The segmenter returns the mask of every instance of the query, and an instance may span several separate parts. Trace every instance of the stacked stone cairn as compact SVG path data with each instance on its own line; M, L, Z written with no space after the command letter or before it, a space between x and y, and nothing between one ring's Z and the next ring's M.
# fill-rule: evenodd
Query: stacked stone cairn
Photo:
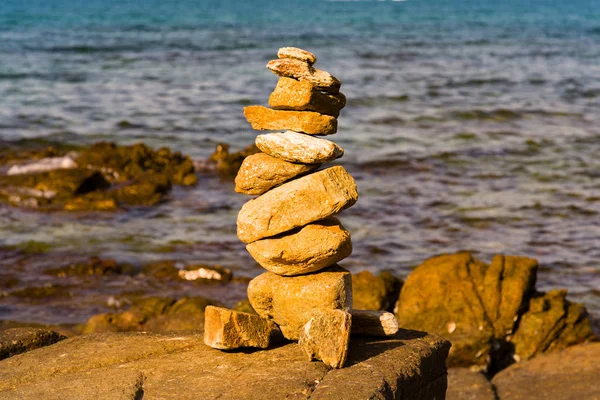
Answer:
M207 345L221 349L232 349L240 347L268 347L272 331L276 325L286 339L298 341L310 360L317 359L334 368L341 368L347 358L351 329L353 334L388 336L395 334L399 325L392 313L352 310L351 273L336 264L352 253L351 235L334 215L354 204L358 198L355 181L341 165L320 169L323 164L341 158L344 150L333 142L319 137L336 133L339 113L346 103L346 97L339 91L341 82L327 72L313 68L317 58L311 52L288 46L279 50L277 59L269 62L266 67L281 78L269 98L270 108L257 105L244 108L244 115L255 130L270 131L284 131L257 135L256 145L263 152L246 157L235 180L237 192L257 196L242 207L237 219L237 234L255 260L268 271L249 282L248 295L250 303L258 316L210 306L206 308L204 341Z

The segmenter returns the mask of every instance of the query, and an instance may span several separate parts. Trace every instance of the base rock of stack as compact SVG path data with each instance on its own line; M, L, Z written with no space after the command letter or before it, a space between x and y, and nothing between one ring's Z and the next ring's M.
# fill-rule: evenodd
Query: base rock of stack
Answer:
M256 241L247 245L247 250L262 267L278 275L289 276L311 273L325 268L338 262L351 254L352 248L350 233L343 227L338 219L331 217L330 218L307 225L295 231Z
M252 306L261 317L272 320L278 325L285 338L297 341L303 328L316 312L337 309L348 312L352 306L351 273L336 265L317 273L290 277L283 277L270 272L263 273L251 281L248 287L248 297Z
M306 325L302 329L299 339L299 345L307 354L310 360L317 359L322 361L327 365L333 368L342 368L347 358L350 339L350 335L352 320L350 313L339 310L328 310L324 311L316 312Z
M256 146L262 151L274 157L282 159L289 162L310 164L327 162L332 161L343 156L344 150L332 141L311 136L291 131L282 132L258 135L255 142Z
M237 223L237 236L243 243L250 243L263 238L273 236L329 217L354 204L358 198L355 181L342 166L335 166L302 177L286 183L265 193L259 197L244 204L238 216Z
M268 348L270 337L273 327L272 323L256 315L235 311L220 307L208 306L205 311L204 343L209 346L218 349L234 349L242 347L249 347Z
M244 108L244 115L254 130L288 130L313 135L328 135L337 133L337 121L334 117L311 111L296 111L276 110L258 105L250 106Z
M290 58L285 58L281 59L273 60L267 64L267 68L277 75L284 77L288 77L303 81L309 82L318 89L324 91L335 94L340 92L339 91L341 84L340 80L336 78L329 73L325 71L314 68L306 62Z
M341 109L346 105L346 98L342 93L334 94L329 94L318 90L310 83L306 81L300 81L291 78L281 77L278 82L275 89L271 94L269 98L269 105L274 108L280 110L313 111L338 118Z
M235 192L253 195L259 195L291 179L319 168L320 164L301 164L291 163L268 155L264 153L258 153L245 158L241 166L235 179Z
M399 331L399 324L394 314L385 311L363 310L356 310L351 310L352 320L352 334L379 337L393 336Z

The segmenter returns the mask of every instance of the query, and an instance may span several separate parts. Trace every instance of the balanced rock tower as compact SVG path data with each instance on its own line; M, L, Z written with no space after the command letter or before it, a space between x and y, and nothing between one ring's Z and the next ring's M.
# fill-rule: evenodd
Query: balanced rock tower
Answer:
M251 281L248 288L248 300L264 322L244 325L250 318L234 314L229 310L213 308L206 314L205 343L218 348L232 348L244 345L266 347L272 324L277 326L285 338L298 341L310 359L318 359L332 367L341 368L346 360L353 321L360 334L391 335L398 331L397 322L390 313L366 312L352 312L351 273L336 264L352 253L351 235L334 215L354 204L358 198L355 181L342 166L323 165L343 156L344 150L335 143L322 137L336 133L338 115L347 102L340 90L341 82L329 73L315 68L316 56L299 48L288 47L279 49L278 58L269 62L266 66L280 78L269 99L270 108L257 105L246 107L243 114L255 130L276 132L257 135L256 145L262 152L245 158L235 180L237 192L257 196L242 207L237 220L237 235L254 259L267 271ZM222 344L228 341L235 344L229 346Z

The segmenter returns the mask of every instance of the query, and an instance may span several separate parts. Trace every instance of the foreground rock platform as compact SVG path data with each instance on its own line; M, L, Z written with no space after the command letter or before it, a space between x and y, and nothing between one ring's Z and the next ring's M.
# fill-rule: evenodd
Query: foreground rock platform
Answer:
M446 374L445 361L450 344L439 336L413 331L402 331L388 340L353 339L346 368L332 371L320 362L308 362L301 348L294 343L272 345L268 350L252 352L224 352L210 348L202 343L202 333L175 335L115 333L74 337L50 346L12 357L0 362L0 398L5 399L142 399L348 399L443 399L446 388Z

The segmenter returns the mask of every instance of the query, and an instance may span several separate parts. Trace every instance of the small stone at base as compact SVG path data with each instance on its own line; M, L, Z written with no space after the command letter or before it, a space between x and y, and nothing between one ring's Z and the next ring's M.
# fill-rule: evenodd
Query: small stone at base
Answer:
M392 336L398 332L399 326L397 319L392 313L383 311L361 310L356 310L351 310L352 320L352 334L381 337Z
M234 311L224 308L212 306L207 306L205 312L204 344L217 349L225 350L243 347L250 347L267 348L273 327L272 323L256 315Z
M347 358L350 339L350 332L352 323L352 319L350 313L340 310L328 310L315 313L309 322L305 325L300 334L299 344L309 357L309 360L318 359L322 361L327 365L334 368L342 368Z

